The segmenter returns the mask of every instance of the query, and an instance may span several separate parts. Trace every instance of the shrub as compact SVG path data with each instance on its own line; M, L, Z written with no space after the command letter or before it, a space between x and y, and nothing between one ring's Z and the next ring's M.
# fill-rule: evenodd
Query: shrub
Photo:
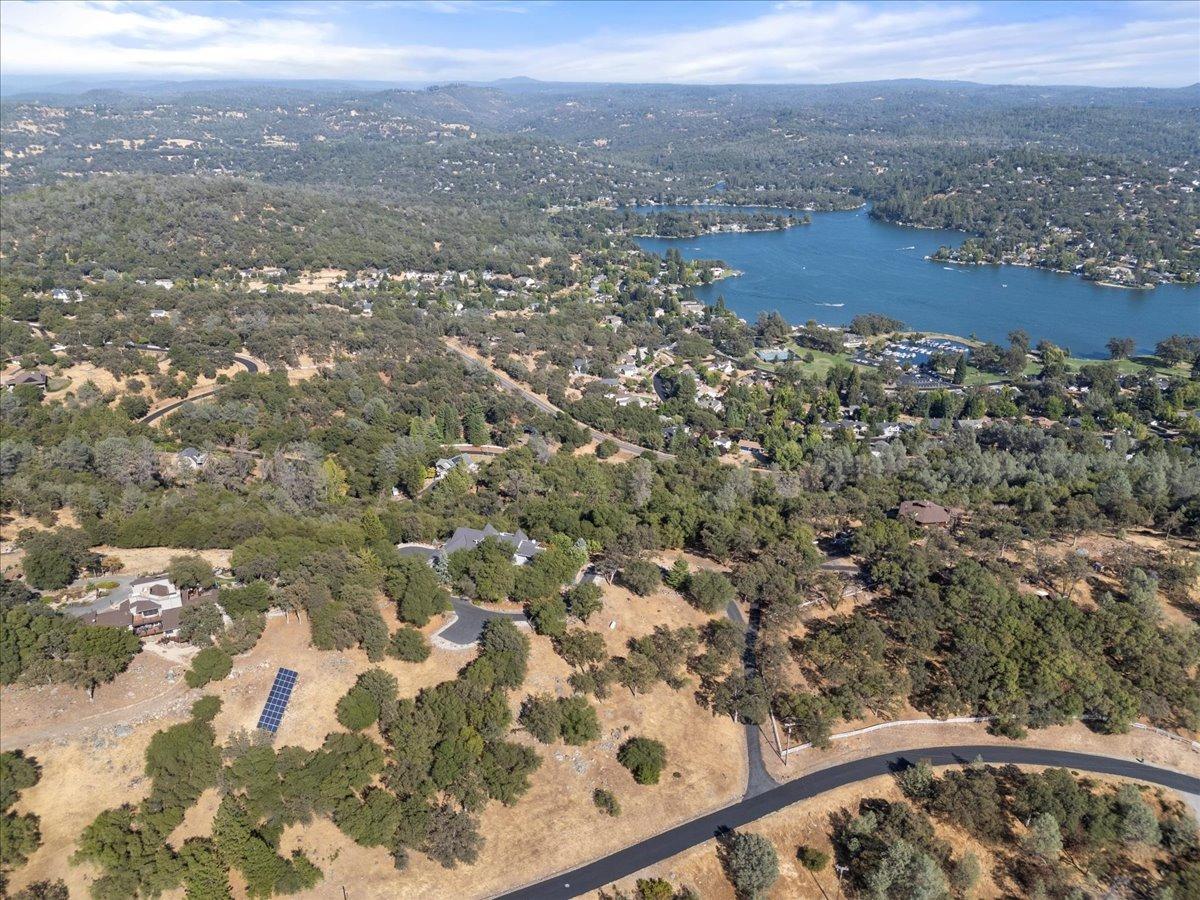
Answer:
M343 726L352 731L357 731L367 728L378 720L380 712L379 704L369 691L357 685L347 692L339 701L337 705L337 719Z
M931 765L928 759L921 759L914 765L901 770L896 777L898 785L906 797L915 800L922 801L931 799L934 795L935 783L935 776Z
M530 603L527 609L530 623L537 634L554 637L562 635L566 627L566 620L567 610L564 600L560 597L556 596L551 598L535 600Z
M708 613L716 613L724 610L735 594L733 585L723 573L705 570L700 570L688 577L686 588L686 598L697 608Z
M617 453L619 449L615 442L610 439L606 438L599 442L595 450L596 457L603 460L611 457Z
M212 644L214 636L224 632L224 620L215 603L209 602L184 608L181 613L179 638L200 647L206 647Z
M607 815L614 817L619 816L621 812L620 804L615 794L605 789L600 788L596 788L593 793L593 801L596 807Z
M604 639L600 633L583 629L572 629L554 640L555 649L563 659L575 668L581 668L589 664L597 663L605 659L607 655Z
M385 670L378 668L372 668L361 673L357 678L356 687L366 691L374 698L382 716L390 707L394 707L397 699L398 691L398 683L396 677Z
M547 694L529 696L522 706L519 720L529 733L542 743L551 743L561 738L568 744L581 745L597 739L600 733L599 721L595 710L583 696L576 696L557 699Z
M235 619L255 613L264 613L270 608L271 592L269 584L264 581L257 581L240 588L221 588L218 592L218 602L228 615Z
M600 726L596 711L584 697L575 696L559 699L558 703L561 721L560 726L560 735L566 744L579 746L595 740L600 736Z
M729 840L722 860L729 878L740 898L756 898L774 883L778 876L778 858L773 844L761 835L735 832Z
M558 739L562 726L562 716L557 701L548 694L528 696L522 707L519 717L520 724L536 739L542 743L551 743Z
M485 660L492 665L496 687L516 688L525 680L531 640L509 619L489 619L483 626L480 641L482 652L476 662Z
M967 896L978 882L982 872L982 867L976 855L969 851L955 861L951 869L950 876L951 885L961 896Z
M666 761L666 746L659 741L643 737L634 737L624 743L618 753L618 761L630 771L637 783L645 785L657 784Z
M460 861L470 864L476 861L483 842L478 830L478 821L466 812L457 810L447 804L435 807L430 816L428 833L422 849L432 858L447 868L452 868Z
M602 590L599 585L589 581L585 581L569 589L565 595L566 608L569 614L586 623L590 616L601 610L602 606Z
M435 572L421 560L403 557L389 572L385 582L385 590L388 596L396 602L398 616L403 621L421 627L427 624L433 615L450 609L449 594L439 581Z
M225 633L218 638L218 645L226 652L233 656L249 651L254 647L265 629L266 620L264 615L260 613L244 615L240 618L235 618L232 624Z
M830 855L816 848L807 846L800 846L797 852L797 858L803 868L812 872L817 872L822 870L828 866L830 859Z
M681 591L686 587L689 579L690 571L688 563L683 557L679 557L675 561L671 568L664 577L664 581L673 589Z
M75 579L81 570L95 564L100 557L91 552L89 539L83 530L66 528L53 531L23 530L18 537L18 542L25 552L22 567L27 582L34 587L43 590L55 590L65 587Z
M514 591L518 569L512 562L512 548L507 544L493 537L487 537L472 550L460 550L452 554L448 560L449 572L452 580L464 593L473 598L487 602L497 602L507 599Z
M211 722L219 712L223 703L220 698L212 695L205 695L194 702L191 711L191 717L198 722L205 723Z
M22 791L37 784L41 777L40 767L35 759L27 756L20 750L0 753L0 810L6 810L15 803Z
M642 560L634 560L625 566L620 575L621 582L632 591L640 596L646 596L657 590L661 583L661 571L658 565Z
M675 900L675 891L670 882L660 878L651 878L649 879L639 879L636 883L636 891L638 900Z
M189 687L194 688L202 687L210 682L224 679L230 672L232 668L232 657L225 651L217 647L207 647L199 652L193 661L191 668L185 674L185 680Z
M425 661L431 655L431 649L429 643L421 632L410 626L403 626L392 636L388 650L388 654L403 661L417 663Z
M213 587L216 583L213 567L202 557L192 554L172 557L169 562L167 572L171 581L182 589L205 589Z

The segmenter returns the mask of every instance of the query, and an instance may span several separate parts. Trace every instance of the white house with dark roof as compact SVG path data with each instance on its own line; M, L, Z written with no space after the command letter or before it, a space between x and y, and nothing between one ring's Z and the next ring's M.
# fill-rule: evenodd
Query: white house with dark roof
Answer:
M449 458L440 458L435 461L434 468L436 473L436 477L441 478L448 474L456 468L463 468L470 473L478 472L479 466L465 454L460 454Z
M486 539L491 538L511 546L513 551L512 563L519 566L527 563L544 548L540 543L530 538L523 530L519 529L515 532L502 532L489 523L481 529L462 526L456 529L453 535L440 548L419 544L401 544L396 547L401 555L425 559L431 567L459 550L473 550Z
M105 609L91 612L85 619L89 624L128 628L141 638L156 635L173 636L178 632L183 608L204 601L203 595L191 591L186 599L165 573L137 578L131 583L128 597Z
M512 533L500 531L489 523L482 529L478 529L460 526L441 549L441 555L446 557L459 550L472 550L489 537L513 547L512 562L517 565L524 565L543 548L537 541L531 540L524 531L519 529Z
M204 467L208 460L210 454L193 447L188 447L179 452L177 459L181 465L190 469L196 471Z

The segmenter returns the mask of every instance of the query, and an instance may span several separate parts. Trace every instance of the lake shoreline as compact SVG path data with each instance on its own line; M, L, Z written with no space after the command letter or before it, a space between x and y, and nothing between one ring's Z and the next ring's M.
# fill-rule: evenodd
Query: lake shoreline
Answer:
M768 212L803 212L813 215L844 212L851 212L867 209L870 217L876 221L892 226L920 231L949 231L969 237L984 237L970 232L890 219L874 215L872 203L865 201L857 206L828 210L820 210L810 207L778 207L705 201L696 201L688 204L663 203L651 202L617 206L617 208L638 210L651 207L659 209L702 210L706 208L749 210ZM1003 260L968 261L950 258L938 259L926 256L930 261L958 265L988 265L1001 267L1008 266L1033 269L1076 278L1084 282L1101 286L1141 291L1153 291L1161 286L1193 287L1195 283L1179 280L1174 280L1145 285L1139 284L1127 284L1086 278L1082 273L1033 263ZM635 238L649 238L660 240L687 240L709 236L709 233L694 236L630 235ZM752 233L784 230L779 228L763 228L730 233Z
M927 259L941 246L960 243L963 233L899 225L865 214L861 207L852 211L812 213L810 227L779 232L710 234L689 238L637 239L641 249L661 255L676 247L688 259L717 259L743 275L692 288L697 299L710 304L723 295L727 307L752 323L760 312L779 311L791 324L826 320L833 304L841 304L846 322L860 313L884 313L905 322L908 330L958 335L975 333L979 339L1004 343L1010 330L1024 329L1036 340L1047 339L1080 357L1104 358L1107 338L1133 337L1139 353L1151 353L1156 343L1175 333L1196 333L1200 318L1200 294L1189 284L1159 284L1154 292L1132 289L1112 291L1097 280L1057 277L1069 273L1025 263L971 262ZM742 209L783 213L784 208L753 206ZM689 204L684 211L704 210L705 204Z

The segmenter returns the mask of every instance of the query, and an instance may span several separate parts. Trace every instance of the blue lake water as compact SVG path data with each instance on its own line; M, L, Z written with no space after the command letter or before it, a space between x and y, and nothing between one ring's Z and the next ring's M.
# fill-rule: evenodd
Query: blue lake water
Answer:
M899 227L872 219L866 210L812 214L812 224L782 231L709 235L697 238L637 240L644 249L661 254L675 246L686 259L717 258L745 274L695 289L697 298L710 304L723 294L730 309L752 322L760 311L778 310L789 322L848 323L855 314L875 312L897 317L912 329L941 332L1005 342L1009 332L1022 327L1035 341L1045 338L1070 349L1075 356L1106 357L1105 342L1112 337L1133 337L1140 352L1152 351L1156 342L1174 333L1200 333L1200 286L1164 285L1148 291L1104 287L1073 276L1017 266L947 266L924 259L941 245L957 246L965 238L960 232Z

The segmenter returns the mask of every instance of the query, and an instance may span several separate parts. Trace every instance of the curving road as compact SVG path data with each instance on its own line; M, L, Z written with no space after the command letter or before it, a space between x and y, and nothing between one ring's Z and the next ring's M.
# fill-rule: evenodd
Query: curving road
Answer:
M140 424L149 425L185 405L194 401L210 397L217 393L220 388L213 388L173 402L155 411L149 413L139 420ZM245 368L247 372L253 374L259 372L259 365L251 358L234 355L234 360Z
M816 771L679 826L579 868L501 896L503 900L547 900L573 897L595 890L724 833L823 792L902 769L926 758L936 765L966 764L979 757L990 763L1060 767L1122 777L1164 786L1184 793L1200 794L1200 778L1171 770L1119 758L1023 746L967 745L916 749L879 755Z
M495 369L484 361L452 343L447 341L443 344L461 358L471 367L483 370L496 379L503 389L521 397L542 411L552 416L565 415L587 430L595 441L610 440L622 450L638 455L648 452L663 460L675 459L675 455L666 452L644 447L596 429L575 419L568 413L505 374Z

